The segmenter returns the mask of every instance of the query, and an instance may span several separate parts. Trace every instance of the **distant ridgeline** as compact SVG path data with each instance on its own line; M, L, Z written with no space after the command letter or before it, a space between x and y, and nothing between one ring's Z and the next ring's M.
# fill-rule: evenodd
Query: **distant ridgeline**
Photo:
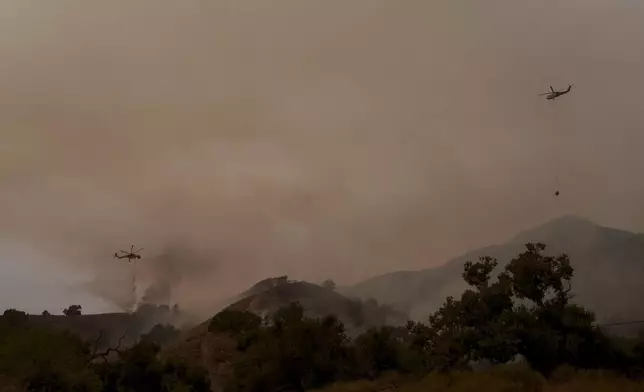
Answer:
M425 321L428 314L437 310L448 296L460 297L466 286L462 279L463 266L466 261L476 262L480 256L488 256L498 259L499 265L497 272L521 251L527 242L541 242L547 245L546 253L552 255L565 253L570 256L574 274L572 285L573 300L595 312L599 323L634 320L644 320L644 309L638 299L644 297L644 269L641 264L644 259L644 234L600 226L586 219L574 216L564 216L520 233L502 245L489 246L469 252L442 265L417 271L399 271L378 276L339 290L346 295L365 299L374 297L381 303L388 304L398 309L407 309L414 320Z
M180 326L186 323L187 317L180 310L178 306L144 304L139 306L134 313L113 313L78 315L67 316L63 315L53 315L45 312L41 315L28 315L28 322L34 325L49 327L61 330L66 330L77 335L82 339L88 341L94 341L101 335L100 345L105 347L116 344L123 336L123 347L136 343L141 335L146 333L158 324Z
M329 288L303 281L293 281L284 276L265 279L257 283L237 297L237 301L228 306L228 309L252 312L261 316L269 316L280 308L293 302L299 302L309 317L323 317L329 315L335 315L344 323L350 335L363 331L371 327L375 327L387 324L398 325L404 324L408 319L407 315L403 312L394 310L390 307L379 305L374 299L363 301L357 298L349 298Z

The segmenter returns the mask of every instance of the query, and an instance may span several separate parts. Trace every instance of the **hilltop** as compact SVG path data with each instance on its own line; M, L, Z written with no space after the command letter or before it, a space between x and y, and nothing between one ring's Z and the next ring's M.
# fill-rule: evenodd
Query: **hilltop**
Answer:
M28 315L28 321L30 325L51 328L61 331L68 331L85 341L95 341L100 337L98 343L100 348L116 345L122 337L122 346L126 347L132 345L143 335L149 332L156 325L171 325L179 327L193 321L184 314L167 306L157 306L144 304L133 313L122 312L118 313L84 314L71 316L61 315Z
M299 302L308 318L321 318L328 315L334 315L345 325L347 336L355 337L370 328L386 325L403 325L409 318L402 312L380 305L373 299L364 301L347 297L333 290L309 282L288 280L287 276L263 279L237 296L235 301L223 310L247 311L262 316L269 316L279 309L293 302ZM212 385L220 385L232 372L230 364L242 354L237 350L235 342L229 335L208 331L209 319L196 327L183 332L175 343L166 348L164 352L167 356L177 356L203 368L207 369Z
M289 281L287 276L262 280L240 295L237 301L226 307L230 309L252 312L261 316L268 316L280 308L292 302L299 302L303 307L308 317L322 317L333 314L343 322L350 335L358 334L366 329L383 325L400 325L405 323L408 318L404 312L395 310L387 306L382 306L372 299L368 299L364 302L356 298L350 298L328 288L315 284L303 281Z
M304 306L307 316L319 317L334 313L343 322L352 336L371 326L403 324L407 319L424 320L429 313L437 309L447 296L458 296L465 286L461 276L465 261L475 261L481 256L491 256L497 258L501 267L522 250L525 243L539 241L548 245L546 253L553 254L568 253L575 271L572 288L575 301L593 310L601 322L644 319L644 313L636 299L644 293L640 283L644 277L644 235L598 225L589 220L575 216L567 215L522 232L502 244L484 247L459 256L437 267L414 271L398 271L378 276L348 287L329 289L313 283L289 280L287 276L268 278L258 282L238 295L226 301L226 306L238 310L246 310L264 316L293 301L298 301ZM132 314L122 313L87 315L75 317L30 315L31 322L71 331L85 339L94 339L101 330L112 342L126 331L134 338L158 323L171 323L163 313L151 311ZM197 325L201 320L191 320L190 325Z
M644 292L641 282L644 277L644 235L627 231L601 226L581 217L566 215L520 233L503 244L490 246L475 250L455 258L438 267L415 271L399 271L378 276L361 282L352 286L339 289L343 294L364 298L374 298L380 302L407 311L413 319L424 320L429 313L437 309L447 296L458 296L465 288L461 275L465 261L475 261L482 256L490 256L498 259L500 266L504 265L522 249L526 242L544 242L548 247L545 253L552 254L567 253L575 270L572 286L575 301L593 310L600 321L644 318L644 312L637 300Z
M634 317L637 306L625 300L638 294L639 262L644 252L644 237L640 234L600 226L582 218L566 216L518 234L504 244L491 246L467 253L439 267L420 271L393 272L338 291L333 284L318 284L289 280L287 276L264 279L236 296L224 310L233 311L220 314L214 323L209 319L164 341L160 357L153 355L150 360L167 365L166 370L171 373L178 363L185 363L191 369L203 369L213 391L238 383L254 382L280 384L280 376L290 383L291 364L306 360L307 365L297 369L305 375L312 368L326 379L304 379L312 385L322 385L331 381L377 377L387 370L396 369L403 372L427 371L427 364L449 364L454 358L453 344L461 344L465 335L453 337L448 334L427 334L424 326L412 323L410 329L402 326L408 319L407 314L394 308L413 310L417 318L421 318L444 302L447 295L457 296L465 285L462 274L464 262L487 255L497 258L502 266L522 252L528 242L543 242L549 245L546 254L568 253L576 270L573 280L574 299L600 314L623 311ZM529 343L516 346L546 376L550 367L572 359L582 366L613 366L606 354L616 355L590 317L579 319L574 330L562 329L559 322L548 324L550 317L533 319L540 323L536 329L531 323L524 324L517 337ZM177 324L178 308L146 305L131 314L120 313L70 316L28 315L28 323L72 332L88 342L103 336L102 345L111 346L127 331L127 338L121 349L142 350L149 346L134 344L139 337L154 324ZM492 317L510 317L508 311L471 319L458 316L445 325L452 325L459 320L477 321L476 328L455 329L469 334L510 325ZM637 369L638 360L638 341L615 340L612 344L624 351L617 367L625 372ZM492 341L494 349L488 351L488 342L480 346L482 334L471 340L467 348L506 362L505 349L515 350L504 338ZM568 339L551 341L558 349L542 356L542 336L556 336L560 333L586 343L578 351L557 344ZM590 363L582 352L592 348L597 363ZM428 343L451 349L423 351ZM478 294L481 301L489 300L484 287ZM332 318L315 320L328 315L335 315L342 325ZM450 311L471 311L458 305ZM549 309L536 307L528 312L539 312ZM127 357L113 358L115 366ZM373 329L387 324L401 327ZM271 318L264 324L256 315ZM554 335L540 333L547 327ZM11 329L12 318L4 322ZM513 336L513 329L502 331ZM576 312L575 307L568 307L568 311ZM98 365L93 371L100 372Z

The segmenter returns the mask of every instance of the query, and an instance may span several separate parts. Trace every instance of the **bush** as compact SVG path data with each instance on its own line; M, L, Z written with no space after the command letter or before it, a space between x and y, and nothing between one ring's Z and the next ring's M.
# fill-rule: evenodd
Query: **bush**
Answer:
M173 341L180 335L180 331L171 325L166 325L156 324L151 330L141 336L141 340L145 342L150 342L162 346Z
M372 379L387 371L402 369L402 363L401 356L403 349L402 344L394 338L393 332L395 328L389 327L382 327L368 330L357 338L354 344L357 355L358 364L357 368L361 371L362 375Z
M565 382L547 381L537 373L528 369L508 369L504 367L499 367L486 372L470 372L433 373L421 379L405 378L382 378L372 381L357 381L333 384L318 392L376 392L389 391L412 392L523 392L635 392L644 391L644 383L631 380L608 373L593 371L573 371Z
M232 391L265 392L284 390L302 391L324 385L340 378L349 371L349 362L350 352L343 325L334 317L326 317L322 319L313 319L304 317L301 305L294 303L278 310L268 322L257 329L257 339L248 346L244 356L234 363L234 378L227 389Z
M99 355L90 350L89 344L69 332L38 326L32 326L25 322L25 313L9 309L0 319L0 392L14 384L14 390L33 391L97 392L101 391L138 392L152 391L156 392L185 391L205 392L210 390L206 373L175 360L160 361L158 357L159 347L152 342L143 342L129 349L117 350L118 354L114 361L97 363L92 359L99 359Z
M26 325L28 321L28 317L27 313L13 309L8 309L4 311L0 322L6 325L17 326L21 326Z
M71 333L31 326L22 322L16 323L16 320L23 320L23 316L15 317L23 312L10 311L11 317L2 320L0 324L0 373L24 385L27 390L37 391L41 390L66 391L85 385L87 390L96 390L90 387L95 379L91 373L86 371L86 366L90 358L88 346L79 338Z
M244 351L249 347L256 342L259 337L261 327L263 322L262 318L250 312L231 310L227 309L214 316L209 325L209 332L220 332L232 335L236 341L238 350Z
M159 346L150 342L141 342L120 353L116 362L95 364L95 370L104 381L104 390L124 392L182 391L207 392L210 388L206 372L198 368L188 366L185 362L174 358L159 360Z
M236 335L237 334L256 330L262 325L262 318L250 312L225 309L214 316L211 321L208 328L209 332L222 332Z

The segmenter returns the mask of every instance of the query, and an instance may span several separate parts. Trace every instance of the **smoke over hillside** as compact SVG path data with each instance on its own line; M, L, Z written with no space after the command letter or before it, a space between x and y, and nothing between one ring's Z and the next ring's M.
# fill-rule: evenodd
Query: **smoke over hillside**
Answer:
M643 230L644 171L642 117L644 55L638 37L644 36L644 13L638 4L581 0L563 2L469 1L279 1L121 1L94 2L7 0L0 5L0 21L6 30L0 42L0 251L1 269L20 268L2 251L4 243L37 250L46 256L33 262L87 275L94 292L123 308L132 301L130 264L110 258L115 251L133 245L146 248L136 270L141 282L137 296L150 301L178 301L197 310L264 277L282 275L315 281L331 277L342 284L395 269L428 267L467 249L497 241L562 212L573 212L612 226ZM536 96L550 85L560 86L573 82L578 88L554 105ZM551 197L558 184L563 196Z

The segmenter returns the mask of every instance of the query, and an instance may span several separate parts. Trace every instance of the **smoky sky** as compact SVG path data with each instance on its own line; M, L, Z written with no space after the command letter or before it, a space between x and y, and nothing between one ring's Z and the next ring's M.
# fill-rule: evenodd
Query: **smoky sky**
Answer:
M516 232L562 214L577 213L603 224L634 230L644 230L643 129L644 9L638 2L589 0L543 1L486 0L226 1L55 1L4 0L0 6L0 132L0 270L18 271L27 262L57 270L59 274L80 274L93 283L86 296L126 297L131 266L111 258L113 252L132 245L144 247L140 276L154 282L155 263L171 247L188 251L172 265L172 297L190 307L205 306L271 274L316 281L332 278L342 285L392 270L427 268L474 247L504 241ZM552 103L538 96L551 85L561 88L574 83L573 92ZM26 286L14 292L16 306L22 297L44 294Z

